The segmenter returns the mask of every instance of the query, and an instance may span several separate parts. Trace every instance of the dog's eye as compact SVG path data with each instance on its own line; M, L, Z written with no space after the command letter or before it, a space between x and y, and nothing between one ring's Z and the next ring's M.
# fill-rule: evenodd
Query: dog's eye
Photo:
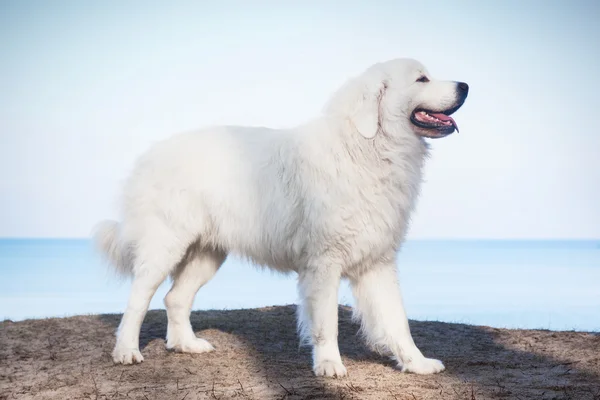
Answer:
M429 82L429 80L426 76L422 76L415 81L419 82L423 82L424 83Z

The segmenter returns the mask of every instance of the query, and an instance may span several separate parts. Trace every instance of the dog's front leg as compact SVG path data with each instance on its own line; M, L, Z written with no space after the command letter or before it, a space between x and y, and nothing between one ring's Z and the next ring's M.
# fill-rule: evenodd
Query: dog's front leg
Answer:
M398 366L404 372L411 372L419 374L430 374L440 372L445 368L441 361L424 357L413 341L403 303L395 265L392 263L382 265L378 265L360 276L351 279L352 290L356 300L355 313L361 321L361 327L369 345L379 350L391 353L398 362Z
M312 344L313 364L313 370L316 376L333 376L342 377L348 373L341 360L338 344L338 291L340 280L340 270L326 264L321 267L306 270L299 273L298 282L298 289L301 300L298 316L298 324L299 332L304 343Z

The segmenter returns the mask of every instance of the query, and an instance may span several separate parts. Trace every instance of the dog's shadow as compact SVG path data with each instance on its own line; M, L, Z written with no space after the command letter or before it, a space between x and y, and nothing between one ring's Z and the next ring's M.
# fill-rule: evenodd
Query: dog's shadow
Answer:
M439 385L441 398L545 398L549 391L543 388L550 387L554 394L559 393L559 398L600 399L600 376L577 367L577 361L566 361L542 354L538 351L525 351L506 344L505 330L452 323L411 321L411 330L415 341L424 354L444 361L446 369L441 376L450 376L456 383L445 396L443 390L449 390L438 383L438 375L420 376L409 374L397 375L397 380L406 379L409 386L418 380L420 384ZM296 332L295 305L260 309L195 311L191 316L192 328L202 337L202 331L215 330L236 336L253 356L257 367L276 382L292 382L300 377L307 378L312 376L310 349L300 346ZM358 325L351 321L351 308L341 306L339 310L339 344L342 357L351 363L370 363L388 368L390 374L401 374L394 370L394 362L370 350L358 334ZM305 386L292 392L283 393L291 398L341 398L346 397L339 388L328 384L329 379L312 377L315 384L311 387ZM166 316L164 311L151 311L151 318L146 318L140 337L140 344L142 348L157 339L163 340L166 333ZM104 320L117 326L119 315L106 315ZM518 340L521 331L513 331L507 341ZM351 375L346 386L351 390L355 384ZM590 389L590 382L598 384L597 392ZM554 333L547 331L540 333L550 339ZM600 335L595 335L596 343L600 349ZM526 338L522 340L544 340L539 338ZM403 389L398 389L398 395L403 394ZM574 339L578 333L572 333ZM218 349L219 343L213 343Z

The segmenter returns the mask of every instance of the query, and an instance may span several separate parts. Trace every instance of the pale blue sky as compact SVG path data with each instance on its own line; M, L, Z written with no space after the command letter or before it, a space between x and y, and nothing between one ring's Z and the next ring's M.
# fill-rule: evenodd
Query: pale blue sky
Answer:
M172 1L86 2L58 1L4 1L0 3L0 236L87 236L97 220L115 216L117 191L136 157L153 142L177 132L217 123L290 127L317 114L332 91L350 76L378 61L399 57L420 59L435 77L467 81L471 87L469 99L456 116L461 132L433 143L432 156L427 165L425 183L409 237L415 238L600 238L600 128L597 122L600 86L600 3L592 1L438 1L365 1L361 2L273 1Z

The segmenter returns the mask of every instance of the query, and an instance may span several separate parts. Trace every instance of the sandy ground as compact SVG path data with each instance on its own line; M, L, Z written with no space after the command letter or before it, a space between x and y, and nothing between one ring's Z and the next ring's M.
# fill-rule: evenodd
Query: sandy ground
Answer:
M424 354L442 359L448 369L441 374L426 376L399 373L391 362L367 349L357 335L358 327L350 321L350 309L340 307L340 348L350 376L340 379L315 378L311 373L309 349L299 349L295 330L294 305L251 310L193 312L192 321L198 335L209 340L217 348L216 352L201 355L175 354L165 350L166 315L164 311L149 311L142 328L141 343L145 363L133 366L113 366L110 356L120 315L82 316L58 319L30 320L16 323L5 320L0 326L0 399L222 399L585 399L600 399L600 333L589 333L499 329L450 323L412 321L413 336Z

